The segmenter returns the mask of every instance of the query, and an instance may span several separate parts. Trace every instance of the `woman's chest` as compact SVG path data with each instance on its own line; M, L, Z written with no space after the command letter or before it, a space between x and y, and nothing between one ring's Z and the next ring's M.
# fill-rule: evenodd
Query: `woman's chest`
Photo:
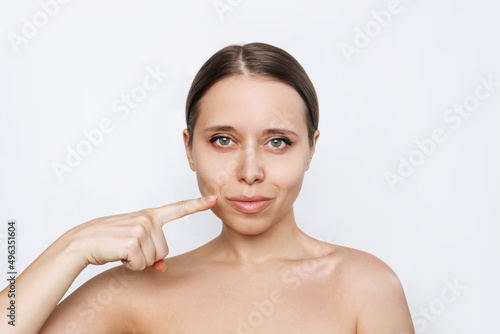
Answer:
M193 279L171 285L167 290L148 296L147 300L143 300L138 325L140 333L174 333L178 334L217 333L227 334L260 333L344 333L355 333L354 317L346 305L341 287L329 280L317 275L254 275L248 274L244 276L235 275L228 277L206 277L202 280Z

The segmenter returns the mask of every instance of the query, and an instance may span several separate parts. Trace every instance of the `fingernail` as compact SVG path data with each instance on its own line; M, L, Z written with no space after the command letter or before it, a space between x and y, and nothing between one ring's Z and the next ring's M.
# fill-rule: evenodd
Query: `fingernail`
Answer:
M217 197L216 195L211 195L209 196L205 199L209 202L215 201Z
M166 269L166 265L165 268L160 272L165 272L167 268Z

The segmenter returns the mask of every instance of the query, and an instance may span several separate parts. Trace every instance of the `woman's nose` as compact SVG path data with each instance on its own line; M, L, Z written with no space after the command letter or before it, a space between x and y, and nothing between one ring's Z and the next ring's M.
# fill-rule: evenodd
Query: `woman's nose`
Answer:
M246 147L240 151L238 170L237 175L239 180L242 180L249 184L262 181L264 178L264 173L262 164L262 160L259 153L257 148L253 147Z

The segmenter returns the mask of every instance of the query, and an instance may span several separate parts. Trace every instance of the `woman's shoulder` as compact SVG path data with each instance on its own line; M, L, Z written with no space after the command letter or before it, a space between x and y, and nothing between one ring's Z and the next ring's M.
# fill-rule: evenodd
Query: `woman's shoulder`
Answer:
M324 243L328 245L322 247L329 250L324 257L332 266L332 278L337 282L344 282L348 287L352 288L353 293L360 293L366 296L371 293L375 294L393 292L402 290L401 284L399 278L391 267L377 256L365 251L353 248L329 243Z
M405 305L406 302L402 285L397 275L391 267L378 257L368 252L344 246L334 245L334 251L329 254L329 258L334 264L335 269L333 275L332 284L341 284L344 291L348 293L352 302L356 304L359 310L367 309L371 310L378 307L389 304L396 305Z
M330 261L335 264L334 277L331 281L331 284L341 288L342 294L348 296L344 306L353 310L356 319L359 332L379 332L382 327L386 333L391 328L391 332L406 333L414 333L410 314L403 287L397 275L389 265L375 255L365 251L343 246L333 245L334 250L328 255Z
M338 261L342 265L344 269L358 271L366 273L368 272L377 273L394 273L388 264L375 255L366 251L345 246L330 244L333 246L330 255L331 260Z

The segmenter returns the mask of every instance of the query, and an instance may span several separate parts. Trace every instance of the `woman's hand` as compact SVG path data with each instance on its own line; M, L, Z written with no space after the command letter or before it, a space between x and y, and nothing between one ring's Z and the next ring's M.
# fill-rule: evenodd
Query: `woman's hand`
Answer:
M143 271L148 265L158 271L164 271L166 267L164 261L169 251L162 227L166 223L184 216L208 209L216 205L217 199L215 195L182 201L156 208L146 209L135 212L98 218L82 224L68 231L68 235L81 251L86 265L90 264L99 265L120 260L129 269L135 271Z
M144 270L148 265L159 271L165 270L164 258L168 255L168 248L162 228L165 223L215 206L218 198L209 196L179 202L152 209L146 209L135 212L94 219L75 227L64 234L53 243L32 263L26 268L16 280L16 286L22 287L16 290L16 298L23 307L21 316L15 327L8 325L7 321L1 321L0 326L0 333L39 333L45 323L75 279L88 264L101 264L121 260L127 268L136 271ZM53 323L51 329L42 332L64 332L73 323L61 318L59 323ZM8 286L0 294L0 306L4 308L11 304Z

